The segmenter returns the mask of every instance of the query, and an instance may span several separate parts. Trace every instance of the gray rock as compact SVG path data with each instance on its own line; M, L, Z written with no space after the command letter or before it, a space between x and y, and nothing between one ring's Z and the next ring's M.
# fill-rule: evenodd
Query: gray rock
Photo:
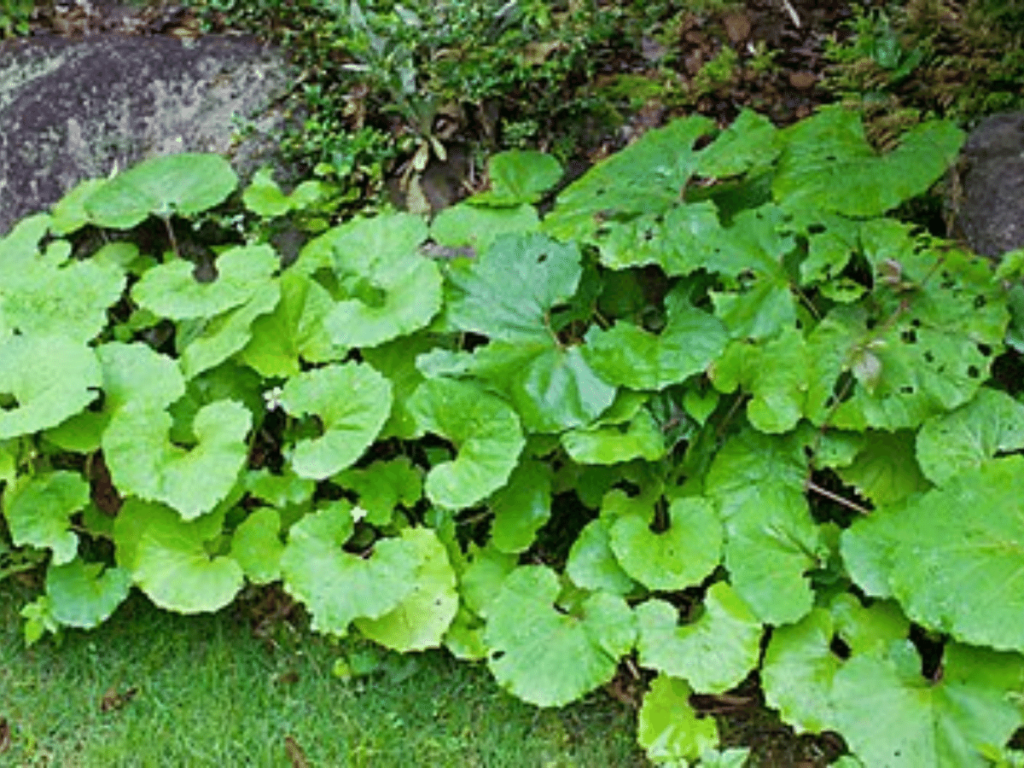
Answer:
M84 178L103 177L151 156L188 151L207 151L228 155L243 179L267 161L288 175L274 155L275 143L270 136L284 125L288 101L285 97L295 77L283 55L249 37L206 36L188 44L168 36L141 37L106 34L75 40L54 37L18 39L0 43L0 236L23 216L48 207ZM235 117L249 120L255 131L238 143Z
M970 134L964 146L961 159L959 200L953 202L956 211L955 228L973 250L988 257L997 258L1008 251L1024 247L1024 112L995 114L983 120Z

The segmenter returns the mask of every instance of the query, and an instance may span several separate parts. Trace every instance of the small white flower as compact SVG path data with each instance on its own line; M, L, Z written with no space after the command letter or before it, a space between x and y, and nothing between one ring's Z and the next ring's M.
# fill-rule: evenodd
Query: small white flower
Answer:
M358 523L365 518L369 514L366 510L358 506L352 508L350 513L354 521L354 522Z
M267 409L271 411L281 408L282 404L281 399L284 390L280 386L276 386L263 392L263 396Z

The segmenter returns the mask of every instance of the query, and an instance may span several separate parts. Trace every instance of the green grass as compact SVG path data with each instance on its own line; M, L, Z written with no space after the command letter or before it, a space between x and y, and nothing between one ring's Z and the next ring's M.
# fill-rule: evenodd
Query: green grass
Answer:
M647 765L634 743L634 715L601 693L562 710L538 710L516 700L498 688L484 668L461 663L440 652L386 659L375 674L346 682L331 674L341 650L322 638L277 627L278 643L260 642L240 615L181 617L156 610L140 597L130 601L106 624L94 632L68 632L59 648L51 639L29 649L23 647L17 613L27 596L9 582L0 584L0 715L10 727L11 744L0 756L0 766L279 766L428 766L487 767L638 766ZM103 702L131 689L138 691L130 700L105 712ZM289 740L303 750L307 763L289 756Z

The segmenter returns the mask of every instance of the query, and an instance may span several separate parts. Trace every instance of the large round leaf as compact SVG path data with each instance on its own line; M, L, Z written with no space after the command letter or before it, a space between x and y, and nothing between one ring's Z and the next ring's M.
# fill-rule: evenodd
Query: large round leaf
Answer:
M57 471L29 477L14 487L8 487L3 495L3 513L6 518L12 541L17 546L32 546L52 549L52 564L59 565L71 562L77 554L78 538L71 525L70 517L85 507L89 500L89 485L77 472Z
M353 532L353 521L347 504L336 504L306 516L290 529L288 542L280 561L285 589L294 597L305 604L312 614L313 630L340 635L346 634L352 621L357 618L379 618L396 609L416 588L416 574L424 559L419 547L404 539L383 539L375 544L372 555L366 558L345 551L342 547Z
M102 382L101 369L94 352L83 344L62 337L34 336L11 336L0 343L0 440L32 433L56 426L85 408L96 398L96 391Z
M369 365L354 363L344 363L307 371L289 380L282 389L281 402L287 412L297 416L316 415L322 424L323 434L316 438L298 441L291 459L291 464L298 476L319 480L324 479L348 467L356 461L379 433L388 417L391 407L391 384Z
M499 398L469 383L446 379L430 379L419 386L406 406L421 430L439 435L453 442L458 452L456 459L433 467L427 477L425 488L427 496L433 503L445 508L456 510L474 505L505 485L517 463L525 442L518 418L509 405Z
M667 530L657 533L651 532L649 520L638 515L625 515L615 521L610 528L610 547L624 571L649 589L667 591L680 590L699 584L719 564L723 544L722 526L712 502L699 498L683 498L673 501L667 512L669 523Z
M700 718L690 705L690 698L693 692L686 682L663 674L654 679L641 707L638 725L638 741L652 761L677 765L688 765L693 761L697 761L707 751L717 747L719 739L718 728L713 717Z
M419 245L427 238L427 229L421 218L407 214L388 214L369 219L359 218L334 228L307 244L296 266L309 274L325 269L331 272L331 289L337 301L324 320L324 325L333 343L341 347L372 347L424 327L441 309L442 300L440 271L434 262L419 253Z
M1024 457L1014 456L989 461L955 476L942 487L926 493L899 509L877 511L868 521L857 521L842 537L843 558L853 558L850 571L857 582L863 580L858 552L879 551L875 568L887 569L890 589L910 617L930 629L949 634L965 642L1002 649L1024 651L1024 625L1019 619L1024 611L1024 529L1021 525L1020 489L1024 486Z
M227 496L238 481L248 454L248 447L245 441L253 419L246 407L235 401L225 399L200 408L191 424L196 444L188 450L175 444L169 439L173 419L165 410L145 404L121 409L115 413L101 440L105 458L115 484L123 494L130 494L146 500L162 502L179 511L184 519L190 520L210 511Z
M180 320L196 318L208 319L246 303L267 283L279 265L278 258L270 245L236 246L221 254L215 262L217 278L209 282L199 282L195 276L195 265L189 261L178 259L150 268L132 290L132 297L141 306L159 317Z
M216 154L181 153L151 158L118 175L97 189L84 201L83 206L91 221L98 226L125 229L134 227L152 214L166 218L172 215L194 215L217 205L227 198L237 185L237 177L227 160Z
M161 505L129 500L120 511L113 531L119 564L130 570L136 583L157 606L182 613L214 612L230 603L244 584L243 570L234 559L226 556L211 556L205 545L220 532L220 518L186 522L174 511Z
M889 654L868 654L851 659L835 674L832 695L838 728L853 751L866 766L958 768L984 768L992 763L980 753L984 745L1002 746L1024 721L1016 698L1024 685L1024 662L1018 654L1002 654L986 649L969 647L953 643L946 647L941 680L928 680L920 674L920 658L910 641L894 644Z
M131 574L125 569L116 567L104 568L103 563L87 563L77 558L63 565L51 564L47 570L46 589L52 615L61 625L88 629L96 627L108 618L127 596L132 584Z
M559 593L559 582L554 572L542 566L525 566L511 573L503 582L500 592L489 607L485 641L490 650L488 664L497 681L514 695L538 706L562 706L612 679L620 658L634 646L636 630L633 612L621 598L598 592L583 602L578 614L568 615L557 610L554 605Z
M773 196L782 204L793 209L814 208L854 217L878 216L910 198L923 193L943 174L956 157L964 136L952 122L936 121L917 125L903 136L900 148L879 156L866 141L860 113L838 105L821 109L816 116L792 126L786 133L787 143L772 185Z
M641 665L684 679L698 692L721 693L739 684L758 663L763 627L744 602L728 584L720 582L709 588L704 604L705 613L695 622L677 627L678 610L661 599L647 601L636 609L640 633L639 648Z
M376 619L358 617L354 623L364 635L385 646L401 652L417 651L439 646L459 609L459 598L456 588L456 578L444 546L430 528L415 528L403 530L402 539L420 556L420 563L413 577L414 583L411 590L394 609Z

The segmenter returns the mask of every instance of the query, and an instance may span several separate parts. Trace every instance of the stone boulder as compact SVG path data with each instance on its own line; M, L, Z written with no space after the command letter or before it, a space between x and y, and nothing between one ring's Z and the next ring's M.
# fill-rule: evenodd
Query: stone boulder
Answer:
M960 187L953 207L956 211L955 230L973 250L988 257L997 258L1008 251L1024 247L1024 112L998 114L985 118L969 135L962 152L959 171Z
M216 152L228 156L243 179L268 161L282 171L271 136L285 125L289 90L296 77L283 54L248 37L208 36L185 42L173 37L102 34L80 39L49 37L17 39L0 43L0 237L25 215L47 208L81 180L110 174L151 156L188 151ZM238 141L238 117L254 128L244 140Z

